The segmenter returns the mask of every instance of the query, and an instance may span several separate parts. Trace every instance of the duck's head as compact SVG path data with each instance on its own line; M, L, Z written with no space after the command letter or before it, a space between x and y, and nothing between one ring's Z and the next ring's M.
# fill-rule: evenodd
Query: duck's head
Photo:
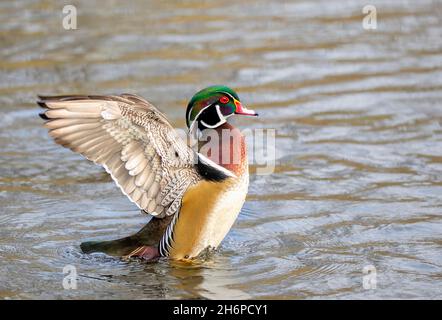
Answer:
M229 117L233 115L240 115L255 116L259 115L255 111L245 108L241 103L237 93L230 88L225 86L218 85L208 87L196 93L189 102L186 112L186 122L190 132L198 126L200 130L217 128L226 122Z

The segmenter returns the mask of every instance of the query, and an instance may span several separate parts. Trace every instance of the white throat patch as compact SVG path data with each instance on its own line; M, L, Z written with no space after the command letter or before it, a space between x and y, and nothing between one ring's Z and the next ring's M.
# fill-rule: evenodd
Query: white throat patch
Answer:
M222 114L220 110L220 106L217 104L215 106L217 113L218 116L220 121L213 125L209 125L202 120L201 121L202 124L206 127L210 129L213 129L225 123L226 123L226 119Z

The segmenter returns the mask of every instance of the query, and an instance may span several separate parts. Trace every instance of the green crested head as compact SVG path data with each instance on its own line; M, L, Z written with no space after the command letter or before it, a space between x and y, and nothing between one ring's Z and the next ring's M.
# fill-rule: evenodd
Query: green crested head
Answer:
M227 118L233 114L250 115L258 115L254 111L246 109L241 103L239 97L236 92L227 86L219 85L215 85L206 88L196 93L192 98L188 104L186 112L186 122L189 129L191 129L196 120L200 129L209 128L215 128L225 123Z

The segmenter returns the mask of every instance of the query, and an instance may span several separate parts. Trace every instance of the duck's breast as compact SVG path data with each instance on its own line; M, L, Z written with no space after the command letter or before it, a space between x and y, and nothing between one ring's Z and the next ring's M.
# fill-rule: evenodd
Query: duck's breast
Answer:
M244 203L246 197L248 185L248 174L244 174L241 178L229 178L228 181L220 183L215 182L203 181L188 190L183 198L180 212L173 231L173 236L172 247L169 251L169 256L174 259L187 259L197 257L206 247L217 248L232 226L236 219Z

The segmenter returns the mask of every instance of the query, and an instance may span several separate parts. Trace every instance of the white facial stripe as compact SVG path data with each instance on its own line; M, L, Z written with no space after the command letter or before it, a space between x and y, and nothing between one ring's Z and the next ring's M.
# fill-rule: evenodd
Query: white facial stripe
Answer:
M206 109L212 105L209 105L207 106L200 110L200 111L195 117L196 120L202 112ZM191 112L189 112L188 119L189 124L191 120L190 121Z
M215 107L217 112L218 118L219 116L220 121L213 125L209 125L202 120L201 121L202 124L208 128L212 129L217 127L225 123L226 121L226 120L222 114L220 110L220 106L219 105L215 105Z
M219 116L220 121L213 125L209 125L202 120L201 121L202 124L206 127L212 129L217 127L227 122L226 121L226 120L222 114L220 110L220 106L219 105L215 105L215 107L217 112L218 118Z
M209 105L205 107L201 110L200 111L196 116L195 119L199 119L198 118L204 110L211 106L212 105ZM192 132L194 126L197 121L194 120L191 125L189 129L189 132ZM189 114L189 124L190 122L190 112Z

